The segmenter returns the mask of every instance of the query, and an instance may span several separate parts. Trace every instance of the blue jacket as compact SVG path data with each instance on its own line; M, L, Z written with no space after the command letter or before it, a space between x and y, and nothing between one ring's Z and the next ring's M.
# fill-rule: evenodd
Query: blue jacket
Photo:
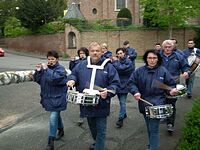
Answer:
M103 60L104 60L108 58L112 57L112 52L110 51L108 51L101 56Z
M79 63L84 60L86 60L86 58L82 59L78 58L80 59L75 60L71 60L69 63L69 69L72 71L73 68Z
M132 62L129 58L128 59L126 55L125 57L119 60L117 60L113 61L113 64L117 71L119 75L121 85L120 83L120 87L118 91L116 92L119 93L127 93L129 92L127 87L127 83L130 76L135 69L132 64Z
M142 98L148 101L154 105L161 105L165 104L165 95L167 91L164 90L159 88L158 87L155 81L157 80L171 87L175 87L177 85L176 84L173 78L169 72L167 71L165 67L161 66L156 66L156 67L152 69L146 66L142 66L134 71L131 76L128 82L128 86L130 93L134 95L134 94L139 92L141 94L141 98ZM139 107L139 111L144 114L145 114L145 107L149 105L144 102L140 100L138 103Z
M171 55L167 57L167 55L166 57L162 51L161 53L162 61L162 65L169 71L174 78L175 78L179 77L181 73L189 71L189 67L190 67L187 61L184 56L176 52L172 52L172 54Z
M188 48L184 50L183 51L185 58L188 58L191 54L193 50L193 48ZM196 54L199 58L200 56L200 49L197 48L195 55Z
M40 92L41 100L40 102L47 112L48 111L61 111L66 109L66 105L67 105L66 101L67 85L66 87L67 78L65 68L58 63L53 66L49 66L46 70L36 71L34 75L33 74L34 81L38 83L40 85L41 89L41 94Z
M102 70L96 70L95 85L100 87L105 88L112 90L117 90L120 84L118 74L116 70L111 63L107 63L104 67L104 69ZM74 80L76 84L75 85L77 90L81 93L82 93L85 88L89 88L89 84L91 79L92 70L91 68L87 68L87 64L88 64L87 60L80 62L72 71L71 75L67 76L69 77L69 80ZM109 92L108 95L106 99L104 99L100 98L99 103L98 105L94 106L85 106L81 105L81 116L90 117L105 117L109 115L110 111L110 107L111 97L115 96ZM103 61L102 59L95 65L101 65Z

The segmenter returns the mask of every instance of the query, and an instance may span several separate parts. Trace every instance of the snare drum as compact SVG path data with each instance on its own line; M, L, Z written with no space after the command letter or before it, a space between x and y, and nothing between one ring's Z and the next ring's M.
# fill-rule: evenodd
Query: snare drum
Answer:
M192 54L194 55L190 55L187 59L188 59L188 63L190 66L190 70L192 73L196 72L199 67L200 63L200 57L196 56L198 55Z
M178 84L177 83L176 87L178 91L178 94L174 96L168 95L165 97L170 98L179 98L187 95L187 89L184 85Z
M85 89L83 92L84 93L80 93L73 88L74 89L70 90L68 88L68 96L67 101L68 101L74 104L78 104L87 105L94 106L98 104L100 96L100 92L96 90Z
M145 112L146 116L150 118L159 119L169 117L173 114L173 106L170 104L165 104L167 105L150 106L146 106L145 108Z

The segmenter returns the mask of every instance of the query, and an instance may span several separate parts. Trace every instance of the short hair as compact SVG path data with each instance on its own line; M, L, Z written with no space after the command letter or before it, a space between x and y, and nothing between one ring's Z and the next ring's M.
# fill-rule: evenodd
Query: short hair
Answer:
M122 53L126 53L126 49L124 48L117 48L116 51L116 55L120 50L124 52Z
M169 39L172 40L174 40L177 45L178 41L174 38Z
M51 50L47 52L47 59L49 56L54 57L57 59L59 58L59 55L57 51L55 50Z
M80 57L80 52L83 51L85 53L86 57L89 56L89 50L85 47L81 47L77 52L78 56Z
M91 47L95 46L99 46L101 50L102 50L102 49L101 45L97 42L92 42L91 44L90 42L89 49L90 51Z
M155 43L155 45L162 45L159 43Z
M129 41L124 41L123 45L125 45L129 44Z
M143 56L143 59L146 65L148 65L147 61L147 57L149 53L152 53L158 57L158 61L157 64L160 65L162 64L162 58L160 54L157 50L153 49L149 49L147 50L146 50Z
M168 44L174 46L174 44L172 40L164 40L162 44L163 47Z
M189 39L188 42L191 41L195 42L194 41L193 39Z

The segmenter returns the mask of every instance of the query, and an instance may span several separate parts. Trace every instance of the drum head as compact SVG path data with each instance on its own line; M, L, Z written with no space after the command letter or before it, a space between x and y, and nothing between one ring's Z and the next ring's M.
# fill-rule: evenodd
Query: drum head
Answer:
M191 66L194 62L196 58L196 55L191 55L187 58L188 60L188 64Z

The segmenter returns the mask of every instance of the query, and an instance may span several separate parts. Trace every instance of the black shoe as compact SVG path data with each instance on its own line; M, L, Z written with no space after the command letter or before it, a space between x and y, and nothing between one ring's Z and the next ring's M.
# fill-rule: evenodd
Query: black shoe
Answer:
M94 150L95 144L94 142L89 148L89 150Z
M49 137L47 148L46 146L46 150L54 150L54 139L50 139Z
M119 129L120 128L123 126L123 119L119 119L116 123L116 125Z
M193 98L192 97L192 96L189 92L187 95L188 100L189 99Z
M55 140L59 140L64 136L64 132L63 127L62 129L58 129L58 133L55 139Z
M168 124L167 126L167 130L169 134L172 134L174 131L174 126L172 124Z

